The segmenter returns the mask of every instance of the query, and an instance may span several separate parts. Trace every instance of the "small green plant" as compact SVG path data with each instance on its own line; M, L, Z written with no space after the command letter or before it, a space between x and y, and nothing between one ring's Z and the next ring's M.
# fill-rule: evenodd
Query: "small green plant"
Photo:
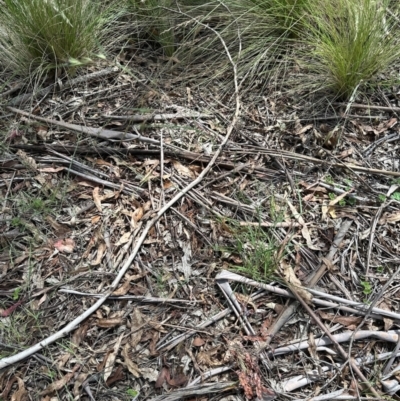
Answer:
M394 192L391 196L391 198L395 200L400 201L400 192Z
M362 291L364 295L370 295L372 292L372 288L371 284L367 281L361 281L361 283L360 283L363 288L363 291Z
M385 269L385 267L383 266L378 266L376 269L377 272L379 273L383 273Z
M332 177L329 175L327 175L324 179L324 180L327 184L334 185L334 181Z
M11 220L11 226L15 228L23 227L24 225L24 224L21 218L19 217L13 217Z
M334 200L336 197L337 196L333 193L328 193L328 196L330 200Z
M34 198L31 203L31 205L32 209L36 212L43 212L43 211L45 207L45 202L40 198Z
M13 292L13 293L12 297L14 301L17 301L19 299L21 290L22 290L21 287L16 288Z
M131 401L135 400L138 397L139 393L137 390L132 389L128 389L126 392L129 397L132 397Z
M276 257L277 253L278 247L273 237L260 226L245 226L241 227L233 222L232 228L234 239L231 252L239 256L242 264L233 266L233 270L244 274L257 281L265 282L273 277L277 266L278 261Z
M378 201L382 203L386 201L386 196L382 194L379 194L378 197Z

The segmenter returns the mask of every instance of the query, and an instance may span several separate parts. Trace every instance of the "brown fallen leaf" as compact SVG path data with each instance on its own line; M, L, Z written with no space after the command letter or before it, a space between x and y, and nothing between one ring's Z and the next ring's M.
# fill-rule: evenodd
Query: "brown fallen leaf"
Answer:
M130 343L126 343L122 350L122 356L124 360L125 365L128 369L129 371L134 377L139 378L141 375L140 369L138 368L137 364L132 361L132 357L129 354L131 348L129 344Z
M181 176L184 176L195 179L195 174L188 168L187 167L182 165L179 161L173 161L173 165L174 167L178 172Z
M123 367L120 365L112 375L107 379L106 384L109 387L114 383L125 379L125 375L123 373Z
M143 333L143 328L145 321L142 314L141 313L139 308L134 308L133 312L131 315L131 321L129 322L129 326L131 329L130 344L132 348L135 348L136 346L141 340Z
M108 378L110 377L112 372L116 357L118 353L122 339L124 335L125 334L121 334L119 338L117 340L114 346L114 349L109 354L107 359L105 363L104 374L103 379L104 377L104 382L108 383L107 382Z
M345 326L351 330L353 330L361 323L362 319L362 317L352 316L341 316L333 314L322 312L324 311L319 310L318 313L322 319L328 320L332 322L333 323L337 323L341 324Z
M93 261L91 263L92 266L96 266L100 264L107 249L105 242L100 242L99 246L98 247L96 255L96 259Z
M311 304L312 296L302 285L302 284L295 274L295 273L292 267L283 261L280 264L280 266L283 276L285 280L289 286L289 288L292 286L298 294L307 304Z
M89 328L89 326L88 324L84 324L80 326L75 330L72 336L72 341L71 339L72 344L78 347L83 339L84 339L86 335Z
M119 317L115 318L107 318L99 319L96 321L96 325L99 327L105 328L109 328L117 326L122 324L123 323L123 319Z
M11 401L24 401L28 400L28 393L26 389L23 381L21 378L17 377L18 384L18 388L16 392L12 394L11 399Z
M77 377L74 382L74 383L73 391L72 392L74 396L78 399L80 398L81 390L82 385L87 378L89 374L87 373L79 373Z
M92 194L94 202L99 212L102 212L102 208L100 195L99 192L100 188L99 187L95 187L93 190Z
M75 374L75 373L80 367L80 365L75 365L75 366L71 372L67 374L62 378L52 383L43 390L40 394L43 396L48 395L63 388L71 379Z

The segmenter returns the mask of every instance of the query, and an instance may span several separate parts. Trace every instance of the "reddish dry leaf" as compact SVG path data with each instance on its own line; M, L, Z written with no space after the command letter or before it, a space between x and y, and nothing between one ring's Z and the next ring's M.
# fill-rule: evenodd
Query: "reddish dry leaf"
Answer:
M97 215L91 217L91 224L93 225L97 224L100 220L101 218L102 217Z
M172 379L167 377L167 381L170 386L175 387L179 387L185 385L188 381L188 377L183 374L179 374L172 378Z
M183 374L179 374L172 378L170 376L169 368L163 367L160 372L157 379L155 384L155 388L159 388L167 381L168 384L173 387L179 387L185 385L188 381L188 377Z
M45 389L40 393L43 396L48 395L63 388L71 379L75 374L75 373L80 367L80 365L75 365L75 366L72 371L64 376L63 378L52 383Z
M59 252L64 253L71 253L73 252L75 247L75 243L73 239L69 238L65 238L67 239L57 241L55 244L54 242L54 246Z
M19 306L23 303L23 299L22 299L16 303L5 310L0 309L0 317L7 317L11 315L18 307Z
M166 380L167 374L169 378L169 371L167 368L163 367L160 372L156 381L155 386L156 389L161 388L164 383Z
M9 399L8 397L15 382L17 382L17 377L15 376L13 376L9 379L4 382L4 376L2 376L2 385L4 386L0 387L1 388L3 388L1 395L4 400L8 400Z
M203 339L200 337L195 337L193 340L192 345L196 347L199 347L204 345L205 343L204 339Z

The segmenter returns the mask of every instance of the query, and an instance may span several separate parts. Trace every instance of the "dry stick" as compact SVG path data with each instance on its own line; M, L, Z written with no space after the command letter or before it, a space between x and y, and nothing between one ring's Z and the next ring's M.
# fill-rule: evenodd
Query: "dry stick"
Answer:
M60 152L64 152L75 155L80 154L112 155L115 154L124 155L129 154L141 156L145 156L150 155L159 156L160 152L159 150L149 149L124 148L116 149L104 147L72 146L46 145L46 148ZM209 163L212 157L181 149L164 143L164 147L170 148L164 150L164 156L174 158L178 158L178 157L200 163ZM247 174L255 173L267 175L271 178L277 177L279 173L278 171L260 167L251 167L245 164L242 168ZM43 152L43 146L15 144L10 146L11 149L22 149L28 151ZM235 170L237 166L233 163L223 160L221 161L216 161L216 165L230 170ZM112 132L116 134L122 134L121 132L108 130L108 132ZM146 137L135 138L139 141ZM159 141L156 141L155 145L160 145ZM152 141L156 140L147 138ZM227 173L229 174L233 172L231 171Z
M130 123L145 123L162 121L169 120L178 120L198 118L209 119L215 116L208 114L203 114L196 112L187 113L183 112L177 112L179 113L163 114L147 114L125 115L121 116L115 115L107 115L103 114L102 117L109 119L122 121L126 121Z
M236 105L234 115L231 122L227 128L227 132L223 140L209 163L196 179L187 186L163 207L157 213L147 224L137 242L131 254L112 283L108 291L92 306L62 329L46 339L16 355L6 358L0 359L0 370L22 360L68 334L93 313L100 308L100 307L116 289L119 283L127 271L130 267L136 256L149 231L167 210L171 207L202 180L212 168L217 158L218 158L227 142L237 122L240 111L240 103L237 79L237 73L236 66L232 59L228 49L225 43L219 34L215 32L221 40L233 68L236 100Z
M322 277L325 273L329 263L331 263L343 239L350 227L353 221L348 219L341 227L335 238L335 239L326 258L323 259L320 267L307 281L307 287L314 287Z
M87 127L46 118L37 116L22 110L11 107L7 107L7 109L17 114L19 114L29 118L33 118L36 120L44 122L49 125L53 125L57 126L91 136L108 140L112 139L125 140L123 141L131 140L135 140L156 145L159 145L159 141L150 138L144 137L139 134L126 133L100 128Z
M118 72L119 69L117 67L109 68L91 73L84 76L81 76L67 82L63 85L63 89L69 88L75 85L95 79L99 78ZM10 105L17 106L22 104L26 102L35 96L39 96L44 97L48 95L51 91L57 87L57 84L52 84L47 87L39 90L35 93L24 94L15 98L10 100L8 104Z
M383 209L387 206L388 206L388 203L384 202L380 207L376 213L373 219L369 238L369 241L367 254L365 272L365 276L367 277L369 273L369 269L372 250L376 228L379 219L382 213Z
M352 103L350 107L350 108L367 109L376 110L391 111L400 112L400 107L391 107L385 106L371 105L367 105L355 103ZM347 104L343 103L337 103L337 105L342 106L347 106Z
M263 154L273 156L277 156L290 158L293 160L308 161L312 163L323 165L328 165L332 167L345 168L351 171L355 171L363 173L372 174L388 175L391 176L400 177L400 172L396 172L369 168L358 166L352 164L341 162L342 163L333 162L326 160L319 159L309 156L303 155L288 151L281 150L279 151L257 147Z
M290 289L293 294L302 305L304 308L317 324L325 333L332 342L335 347L344 360L348 360L352 369L360 379L377 398L380 398L381 396L372 386L368 381L355 362L353 358L351 358L336 340L319 318L299 294L294 286L289 283L286 284Z

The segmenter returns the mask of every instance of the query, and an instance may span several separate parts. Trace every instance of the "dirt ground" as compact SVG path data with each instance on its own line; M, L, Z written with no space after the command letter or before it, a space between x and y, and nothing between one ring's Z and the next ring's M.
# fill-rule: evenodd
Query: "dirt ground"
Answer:
M90 67L33 95L13 82L3 91L1 125L4 134L0 162L0 369L1 400L209 400L398 399L399 307L400 144L398 95L392 89L376 93L372 103L332 103L311 112L306 102L273 90L225 92L220 81L207 85L197 81L203 66L165 68L168 62L164 57L127 55L118 67L105 63ZM275 270L266 274L238 268L250 254L255 256L266 237L274 246ZM266 235L238 246L238 223L245 229L253 226L261 225Z

